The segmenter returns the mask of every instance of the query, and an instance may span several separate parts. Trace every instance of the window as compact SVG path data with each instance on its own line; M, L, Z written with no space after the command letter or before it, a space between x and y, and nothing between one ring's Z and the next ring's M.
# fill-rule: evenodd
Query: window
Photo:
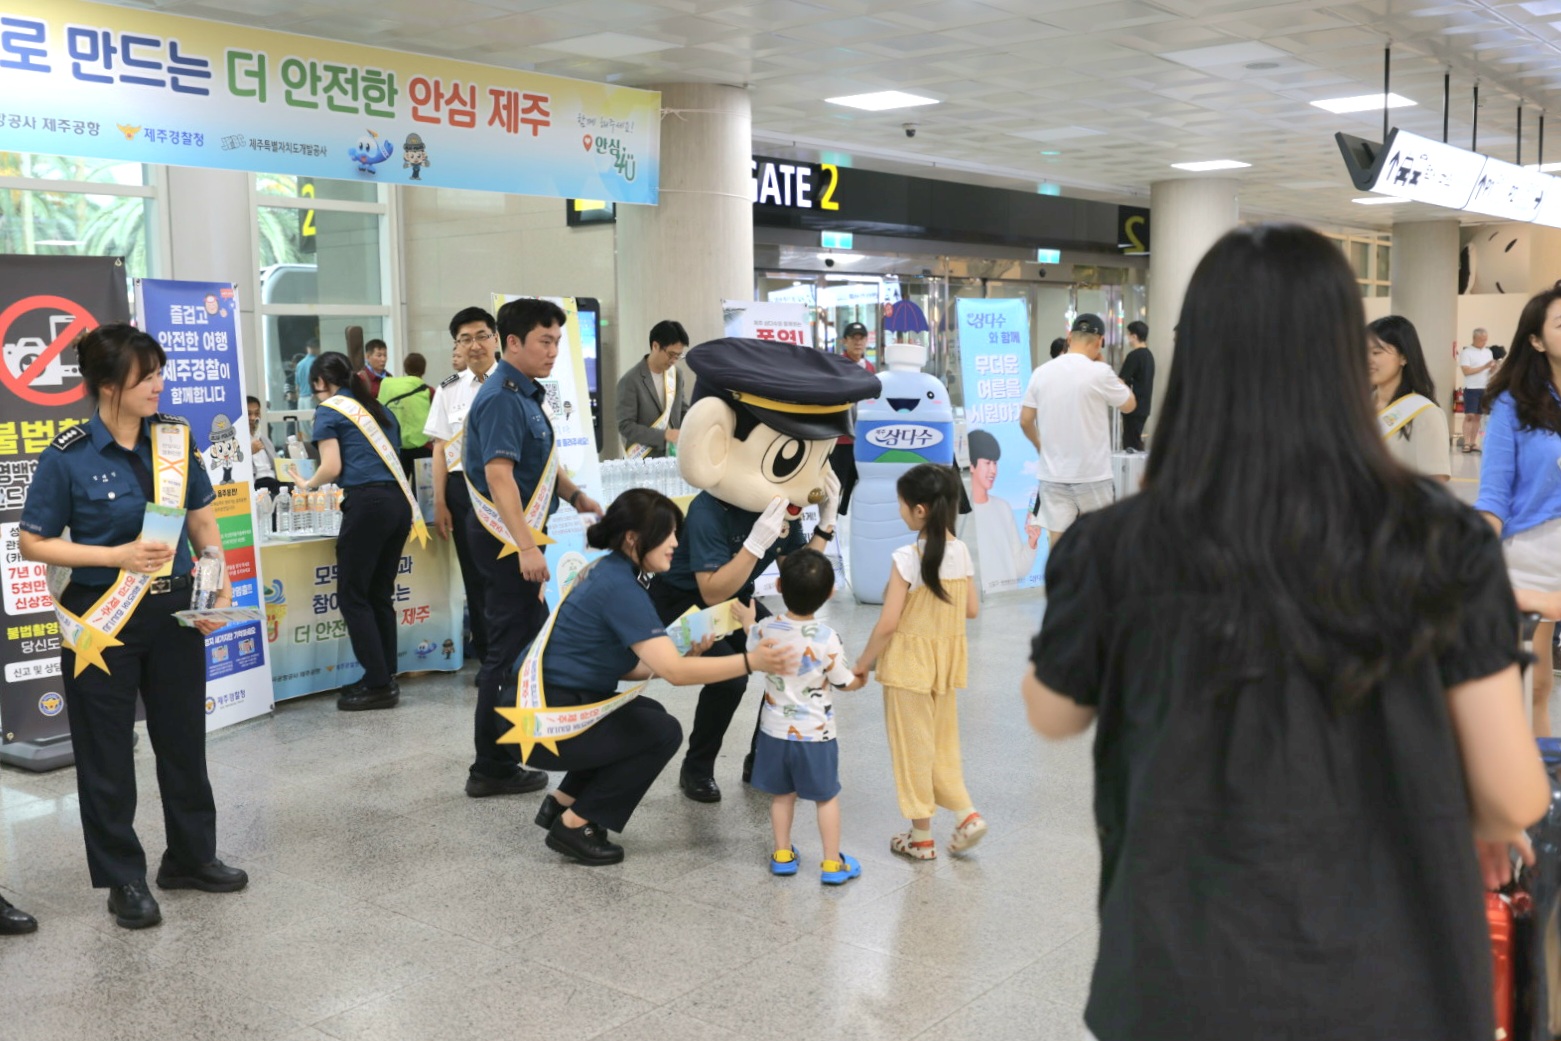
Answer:
M1389 297L1391 289L1390 272L1391 248L1391 236L1369 233L1324 233L1345 252L1355 273L1363 297Z
M126 260L127 294L133 278L155 276L164 266L159 260L159 170L139 164L35 154L0 152L0 252L33 255L123 256Z

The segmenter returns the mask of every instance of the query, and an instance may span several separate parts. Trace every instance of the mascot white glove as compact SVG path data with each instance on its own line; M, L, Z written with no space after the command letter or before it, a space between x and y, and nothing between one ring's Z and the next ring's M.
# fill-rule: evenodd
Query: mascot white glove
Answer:
M775 497L753 526L743 548L758 558L763 558L768 550L780 537L788 521L787 511L788 503L785 498Z
M819 517L817 528L834 531L842 496L842 486L840 480L831 467L826 466L823 472L823 486L825 497L819 508Z

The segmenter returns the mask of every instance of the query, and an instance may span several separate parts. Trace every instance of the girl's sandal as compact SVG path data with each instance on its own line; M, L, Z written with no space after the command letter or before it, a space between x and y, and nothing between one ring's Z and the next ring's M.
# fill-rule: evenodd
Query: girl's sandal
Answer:
M948 845L949 851L954 854L961 854L968 851L980 842L987 832L987 825L983 817L977 812L972 812L956 827Z
M914 860L930 861L937 858L935 841L931 839L920 841L914 841L911 833L907 832L893 836L890 842L890 848L892 852Z

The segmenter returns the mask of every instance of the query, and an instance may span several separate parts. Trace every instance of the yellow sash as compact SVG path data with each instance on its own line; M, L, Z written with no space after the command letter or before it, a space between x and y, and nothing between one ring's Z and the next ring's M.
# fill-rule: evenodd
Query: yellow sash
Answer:
M595 566L595 561L580 572L573 584L564 590L558 606L551 614L520 665L515 707L497 707L497 712L513 725L511 730L498 739L499 743L520 744L523 761L529 759L532 749L539 744L556 755L558 742L581 734L637 696L646 686L644 682L601 701L589 705L549 708L546 703L542 671L542 658L563 604Z
M411 508L412 518L412 533L420 546L426 545L429 536L420 508L400 463L399 455L382 428L365 408L353 398L342 395L336 395L322 402L322 406L336 411L350 421L369 442L393 476L406 497Z
M676 365L670 364L663 374L664 394L664 407L661 414L651 425L652 429L665 430L669 422L676 393ZM644 445L632 444L626 450L626 458L633 459L643 458L652 452L653 448Z
M541 530L547 522L558 476L558 458L556 437L541 475L525 508L525 520L534 542L539 547L553 544L555 540ZM495 503L478 490L464 467L462 473L465 478L475 514L482 525L502 546L498 559L517 553L517 546ZM460 460L465 431L465 427L445 446L447 465L453 453L455 459Z
M90 665L110 673L103 654L107 649L123 645L117 637L145 595L153 579L151 575L121 571L112 585L83 616L78 617L63 607L56 594L55 609L59 621L62 644L75 652L74 676L78 676ZM188 478L190 446L188 425L155 422L152 426L152 443L154 462L154 480L158 505L173 509L184 509Z
M1434 402L1420 394L1408 394L1391 403L1387 408L1379 412L1378 419L1383 439L1386 440L1406 426L1427 409L1435 406Z

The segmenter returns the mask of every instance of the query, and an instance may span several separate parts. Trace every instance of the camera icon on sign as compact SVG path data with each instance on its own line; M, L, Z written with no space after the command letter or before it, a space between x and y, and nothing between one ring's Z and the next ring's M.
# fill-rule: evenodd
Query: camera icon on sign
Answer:
M51 342L76 320L74 315L50 315L51 341L46 341L40 337L22 337L11 343L5 343L0 349L0 359L13 376L20 377L48 348ZM41 373L30 382L35 386L62 386L67 378L79 378L79 366L64 364L61 354L56 354L47 364Z

